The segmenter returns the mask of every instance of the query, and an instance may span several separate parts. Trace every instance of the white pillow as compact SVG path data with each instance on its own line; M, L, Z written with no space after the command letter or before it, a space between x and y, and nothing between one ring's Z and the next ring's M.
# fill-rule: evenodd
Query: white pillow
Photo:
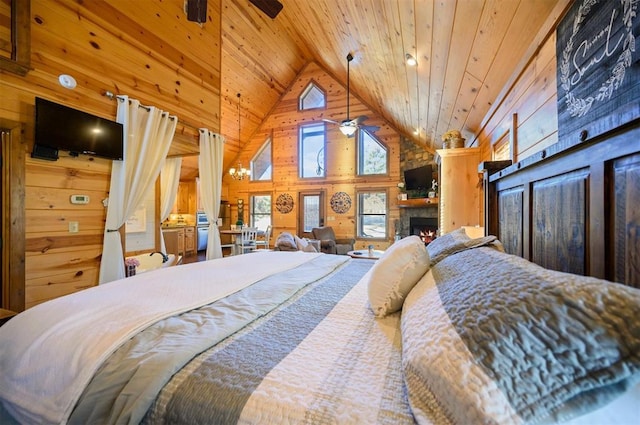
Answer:
M368 295L371 308L375 316L383 317L401 309L405 298L422 276L428 271L430 263L429 257L423 241L417 236L412 236L401 239L390 246L363 279L368 279Z
M291 249L295 250L297 248L296 246L296 242L293 235L287 232L282 232L277 238L275 244L276 247L283 249Z
M313 245L309 243L306 239L298 237L297 235L294 235L295 240L297 249L304 252L317 252L317 251Z

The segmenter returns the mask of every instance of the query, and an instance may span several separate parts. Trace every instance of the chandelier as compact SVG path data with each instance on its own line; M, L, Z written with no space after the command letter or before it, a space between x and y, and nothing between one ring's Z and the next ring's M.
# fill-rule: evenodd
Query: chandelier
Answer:
M250 172L250 170L243 167L241 163L238 163L238 167L236 168L232 167L229 169L229 173L232 177L233 179L238 180L243 180L244 178L249 176Z
M242 180L246 177L249 177L250 173L250 169L244 168L239 161L237 168L232 167L228 170L233 179L238 180ZM238 102L238 141L240 144L241 137L240 114L240 98L241 94L237 92Z

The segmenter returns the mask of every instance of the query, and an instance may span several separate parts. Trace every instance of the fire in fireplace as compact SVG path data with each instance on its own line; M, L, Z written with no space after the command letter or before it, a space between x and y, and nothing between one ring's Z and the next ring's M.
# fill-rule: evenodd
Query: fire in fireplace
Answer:
M428 244L436 238L438 227L438 222L437 218L410 217L410 235L415 235L419 236L424 243Z

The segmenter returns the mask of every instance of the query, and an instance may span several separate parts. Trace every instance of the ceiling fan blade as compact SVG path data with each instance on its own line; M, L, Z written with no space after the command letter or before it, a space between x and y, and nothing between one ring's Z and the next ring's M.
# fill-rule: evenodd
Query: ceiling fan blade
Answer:
M381 128L378 126L364 125L360 125L359 128L363 129L369 132L375 132L379 130Z
M368 117L363 115L361 115L352 120L356 125L360 125L362 123L366 120L368 119Z
M283 8L283 4L276 0L250 0L251 3L272 19L274 19Z
M334 124L342 124L339 122L334 120L323 118L322 121Z

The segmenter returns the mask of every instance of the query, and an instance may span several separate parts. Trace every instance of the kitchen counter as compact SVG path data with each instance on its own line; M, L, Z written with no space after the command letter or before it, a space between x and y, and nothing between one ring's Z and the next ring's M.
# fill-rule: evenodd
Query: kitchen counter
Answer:
M162 224L161 228L164 229L177 229L189 227L195 227L195 223L191 224L178 224L171 223L167 224Z

